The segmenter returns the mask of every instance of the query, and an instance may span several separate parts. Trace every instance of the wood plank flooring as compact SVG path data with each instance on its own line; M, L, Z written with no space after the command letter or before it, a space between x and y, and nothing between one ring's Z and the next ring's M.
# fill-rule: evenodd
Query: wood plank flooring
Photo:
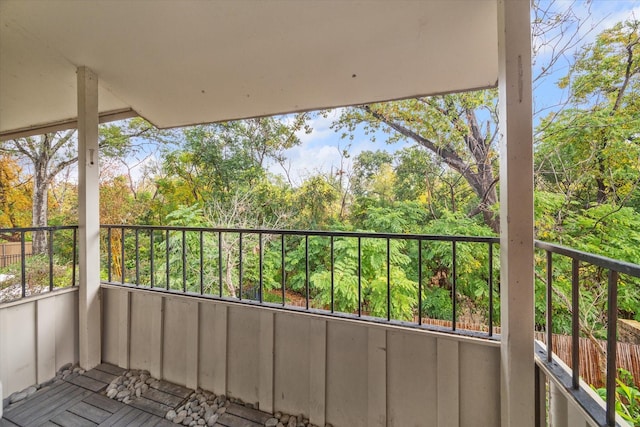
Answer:
M193 390L164 381L160 381L128 405L106 397L104 392L109 383L125 370L108 364L102 364L82 375L71 375L65 380L59 380L48 386L42 388L28 398L5 408L3 417L0 421L0 427L58 426L66 427L121 426L153 426L168 427L176 425L163 418L169 409L176 409L184 403ZM220 417L215 425L221 427L261 427L271 415L239 405L233 404Z

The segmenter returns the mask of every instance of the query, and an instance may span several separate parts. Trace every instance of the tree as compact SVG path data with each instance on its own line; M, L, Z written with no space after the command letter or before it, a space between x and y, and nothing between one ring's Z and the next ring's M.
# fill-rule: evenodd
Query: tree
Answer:
M188 205L195 203L205 204L213 200L231 201L237 190L248 190L267 178L267 168L270 162L284 162L284 151L300 143L295 133L304 127L304 116L299 116L290 123L276 117L269 117L189 127L183 130L184 139L179 149L166 153L163 168L164 177L160 183L159 191L168 198L172 193L179 197L181 204Z
M475 92L419 98L391 102L365 105L347 109L333 125L335 130L344 129L352 133L362 124L366 132L375 138L375 132L381 130L389 134L387 141L391 143L400 140L411 141L428 150L434 158L460 174L468 183L473 190L477 198L475 207L468 212L469 217L482 214L484 222L497 232L499 227L499 220L493 207L498 201L496 187L497 181L496 168L497 154L494 147L497 118L497 93L494 89Z
M537 150L538 160L537 168L546 183L563 192L569 199L578 198L584 207L609 201L616 204L624 204L630 198L640 182L638 178L640 149L640 100L637 95L640 90L640 21L634 20L617 24L599 34L594 42L584 47L578 54L575 62L566 76L559 81L559 87L570 89L570 107L556 115L548 117L541 123L541 141Z
M78 161L76 131L72 130L54 132L32 137L25 137L7 141L0 145L0 152L23 160L30 165L32 175L32 227L43 227L48 225L48 190L60 173ZM133 119L121 123L102 126L100 130L100 150L104 155L119 156L124 156L133 149L132 143L134 138L143 137L151 138L161 134L150 124L142 119ZM46 233L36 232L33 237L33 253L44 253L47 249Z
M0 156L0 228L7 228L24 227L28 225L30 219L28 213L31 208L30 188L26 181L22 176L22 172L20 168L13 159L5 156Z

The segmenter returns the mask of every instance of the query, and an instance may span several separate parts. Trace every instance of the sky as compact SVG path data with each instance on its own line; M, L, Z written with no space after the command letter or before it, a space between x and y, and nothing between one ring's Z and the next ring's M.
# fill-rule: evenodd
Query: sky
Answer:
M308 134L303 131L296 133L302 143L286 151L288 175L283 167L275 162L269 165L269 169L272 173L280 175L287 179L287 175L293 185L300 185L307 177L320 173L330 173L341 168L348 172L352 170L353 162L357 155L366 150L383 150L394 152L404 147L408 147L409 143L401 142L390 145L386 143L386 135L380 132L376 134L376 141L372 142L370 137L361 130L354 133L352 140L341 138L340 134L331 129L332 122L340 113L340 108L325 116L318 114L313 115L308 123L313 130ZM540 111L534 123L567 95L557 88L556 81L567 73L575 49L594 40L597 34L623 20L633 18L640 19L640 0L538 0L543 8L549 5L553 8L565 10L570 7L575 16L586 23L580 32L581 42L561 60L557 63L549 77L534 85L534 111ZM534 76L538 73L541 65L548 63L552 50L549 45L538 52L533 72ZM140 160L142 165L133 171L135 179L141 179L144 167L159 161L156 157L145 154L146 158ZM348 149L349 158L342 158L341 151Z
M328 172L339 169L342 161L343 168L351 168L356 155L366 150L385 150L393 152L409 144L407 143L386 144L384 135L380 134L373 143L362 131L355 133L353 141L341 139L340 134L333 131L330 127L333 119L338 115L340 110L336 110L332 115L315 117L309 122L313 130L309 135L302 131L297 134L302 144L286 151L290 170L290 176L294 184L299 184L305 177L318 172ZM585 0L557 0L553 3L548 0L540 0L541 4L559 8L571 7L576 16L589 22L580 33L583 38L581 45L592 42L598 33L620 21L634 17L640 20L640 0L593 0L589 2ZM536 86L534 94L536 110L544 111L559 102L564 95L556 86L556 80L566 74L572 55L568 55L563 61L559 61L552 76ZM551 48L541 50L537 57L537 67L546 63L551 55ZM273 164L269 167L271 172L286 176L281 165ZM348 147L350 159L341 159L340 151Z

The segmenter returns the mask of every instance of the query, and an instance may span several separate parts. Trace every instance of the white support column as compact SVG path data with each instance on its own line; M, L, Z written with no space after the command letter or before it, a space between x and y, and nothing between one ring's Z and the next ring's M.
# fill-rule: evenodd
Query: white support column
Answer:
M98 77L87 67L79 67L77 71L78 113L78 141L79 219L79 343L80 366L85 369L90 369L101 363L101 313L100 300L99 207L98 123Z
M500 175L500 206L501 306L501 379L502 391L501 396L502 426L533 426L535 406L534 377L533 317L534 295L533 268L533 163L531 64L530 3L525 0L498 0L499 89Z

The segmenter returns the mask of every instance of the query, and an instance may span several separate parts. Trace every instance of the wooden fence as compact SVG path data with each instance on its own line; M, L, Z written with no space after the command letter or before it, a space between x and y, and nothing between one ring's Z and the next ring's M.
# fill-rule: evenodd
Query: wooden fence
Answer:
M0 244L0 268L6 267L12 264L20 262L21 258L21 242L10 242L6 243ZM25 242L25 256L30 256L32 253L32 242Z
M595 343L586 338L579 338L580 354L580 373L583 380L597 388L604 387L604 373L601 373L600 366L606 366L606 353L601 354L596 347ZM640 345L624 342L617 342L617 367L629 371L633 376L636 386L640 389ZM572 349L571 336L554 334L552 338L553 342L552 350L567 366L572 367ZM488 326L483 324L456 322L456 328L477 331L488 332ZM423 323L451 328L451 321L423 318ZM546 334L541 332L535 332L535 339L546 343ZM597 341L601 348L606 349L606 341ZM500 334L500 327L494 327L494 334Z

